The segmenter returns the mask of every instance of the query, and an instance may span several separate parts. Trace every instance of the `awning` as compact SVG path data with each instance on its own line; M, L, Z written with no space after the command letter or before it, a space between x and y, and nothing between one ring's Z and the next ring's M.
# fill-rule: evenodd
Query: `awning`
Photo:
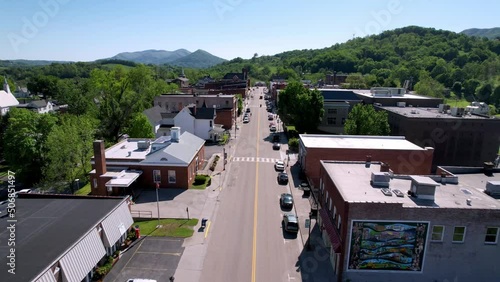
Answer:
M49 268L46 272L37 279L36 278L35 282L57 282L57 280L55 278L53 271L50 269Z
M107 248L113 246L128 229L133 223L133 221L127 202L123 202L120 206L111 213L108 217L103 220L102 225L104 233L104 244Z
M339 253L341 249L341 244L340 237L335 227L334 226L328 213L325 208L321 208L320 210L320 214L322 223L322 228L324 228L329 236L331 244L334 249L336 253Z
M113 177L107 182L105 183L106 187L129 187L142 173L142 171L122 170L124 171L116 172L108 172L101 176L108 177Z
M89 272L93 270L100 260L106 255L106 251L102 241L96 229L94 229L80 241L67 253L64 256L60 261L63 277L63 281L82 281Z

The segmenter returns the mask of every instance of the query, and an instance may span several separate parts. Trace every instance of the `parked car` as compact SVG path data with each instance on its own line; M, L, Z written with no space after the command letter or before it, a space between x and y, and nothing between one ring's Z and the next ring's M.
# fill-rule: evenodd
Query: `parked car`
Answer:
M287 209L292 209L293 207L293 198L291 194L289 193L282 193L280 199L280 204L282 208Z
M272 132L276 132L276 130L277 130L275 125L271 125L270 130Z
M251 109L250 111L250 108L247 108L246 111L246 113L250 113Z
M284 185L288 184L288 176L286 172L280 172L277 177L278 184L284 184Z
M293 233L297 233L299 231L299 227L297 215L289 213L291 214L284 214L283 217L283 224L285 231Z
M281 146L281 144L276 142L274 143L273 144L273 150L280 150Z
M285 166L284 161L283 161L279 160L281 161L276 161L275 166L275 170L279 171L283 171L285 170Z
M274 120L274 118L272 114L269 114L268 117L269 122L270 121Z
M248 115L247 117L244 117L243 122L244 123L249 123L250 119L249 121Z

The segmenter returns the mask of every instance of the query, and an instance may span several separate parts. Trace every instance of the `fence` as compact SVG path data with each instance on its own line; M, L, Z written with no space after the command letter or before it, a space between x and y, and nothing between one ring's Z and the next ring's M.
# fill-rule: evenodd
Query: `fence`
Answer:
M133 218L153 218L152 215L152 211L131 211L131 214Z

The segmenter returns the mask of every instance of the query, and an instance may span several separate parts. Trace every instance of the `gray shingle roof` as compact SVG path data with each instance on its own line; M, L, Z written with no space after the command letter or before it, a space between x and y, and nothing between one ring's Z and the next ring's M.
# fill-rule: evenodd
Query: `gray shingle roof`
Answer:
M159 121L162 120L162 112L164 111L161 107L157 106L154 106L154 107L144 110L143 112L147 117L150 123L153 124L154 124Z
M215 108L208 108L206 107L196 108L196 113L194 113L194 107L190 108L189 109L191 113L195 118L196 119L208 119L210 120L215 118L216 110Z

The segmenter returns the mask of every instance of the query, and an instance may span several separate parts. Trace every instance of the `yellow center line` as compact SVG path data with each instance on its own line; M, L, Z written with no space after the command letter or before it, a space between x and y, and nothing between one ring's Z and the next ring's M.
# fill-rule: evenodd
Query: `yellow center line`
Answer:
M208 221L205 232L205 238L207 238L209 229L210 229L210 223L212 222Z
M255 181L255 185L254 208L254 216L253 237L253 241L252 264L252 277L251 281L254 282L256 281L256 270L257 236L257 222L258 200L258 191L259 167L259 163L260 162L256 161L256 166L255 173L256 171ZM260 111L258 112L257 129L256 154L256 158L260 157L259 156L259 150L260 130Z

